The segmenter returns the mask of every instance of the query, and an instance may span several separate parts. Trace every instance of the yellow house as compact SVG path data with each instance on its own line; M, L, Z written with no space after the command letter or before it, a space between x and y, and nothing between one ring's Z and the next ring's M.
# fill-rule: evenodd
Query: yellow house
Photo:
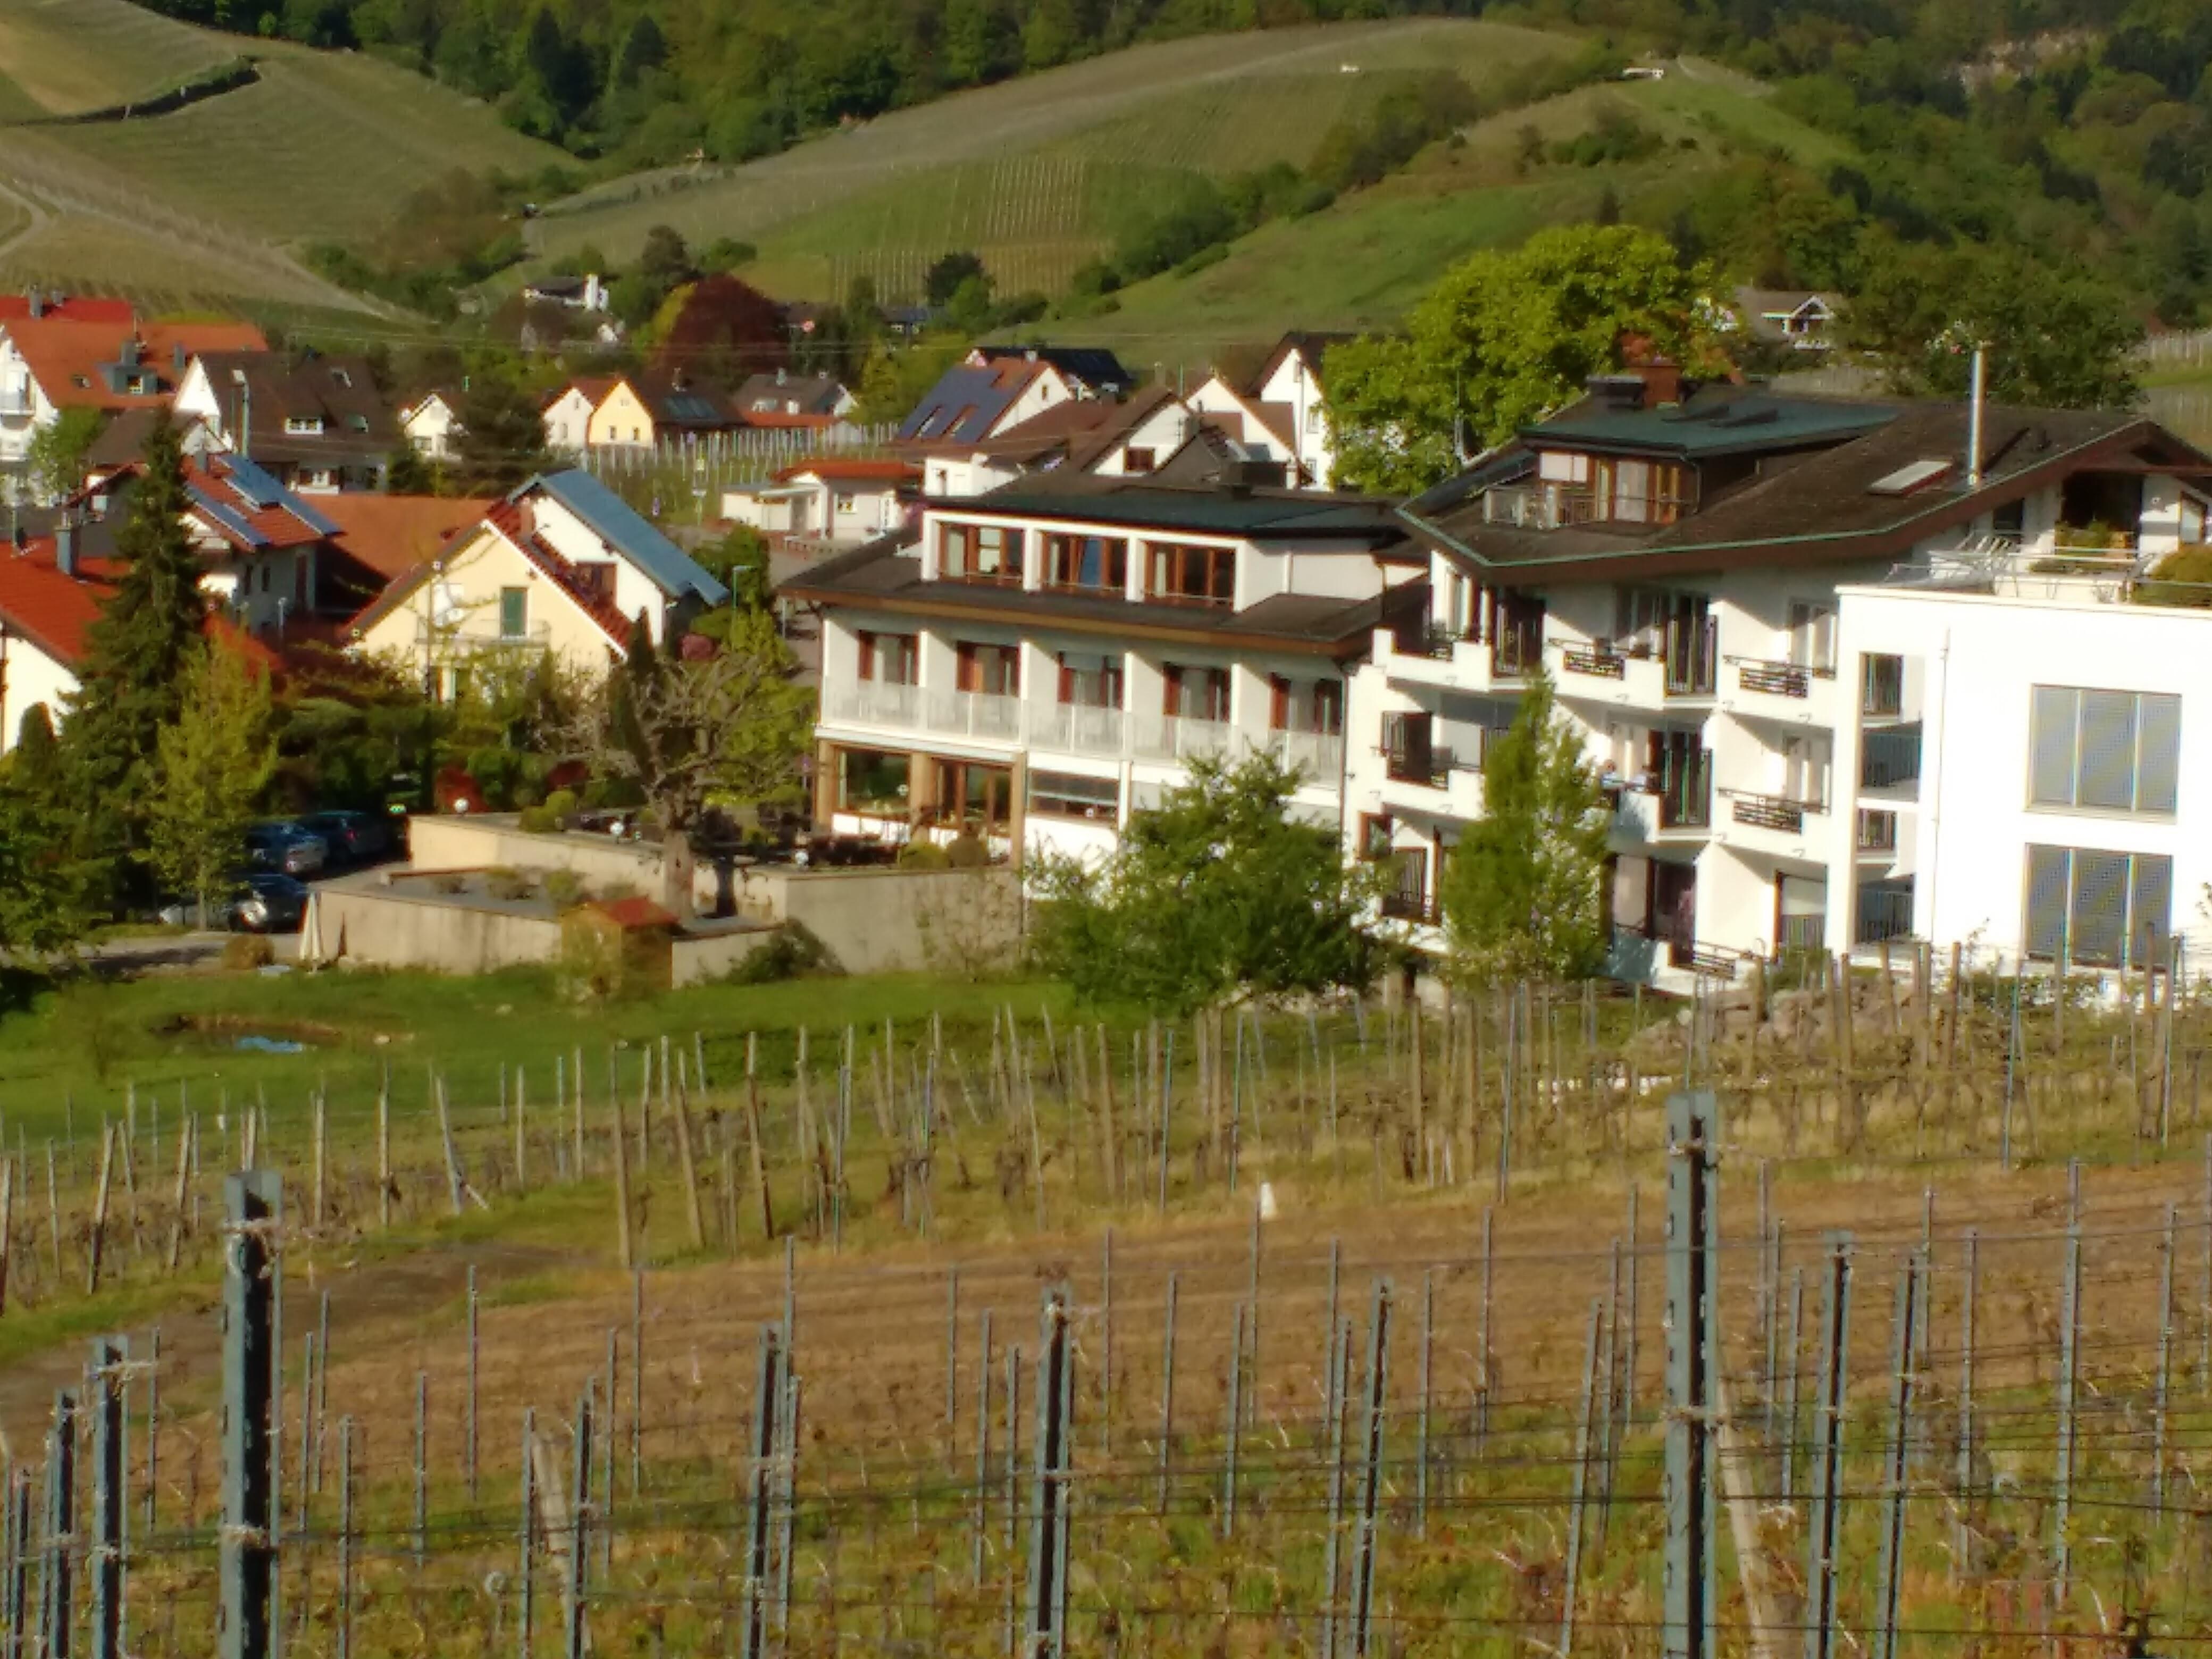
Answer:
M409 663L434 696L447 702L458 697L471 672L520 653L554 655L584 679L599 679L625 648L635 621L641 618L656 645L685 630L692 616L727 600L727 589L596 479L577 470L533 478L491 508L477 525L456 536L441 554L400 576L350 624L352 649Z
M616 380L592 410L586 428L586 444L592 448L615 447L652 447L656 440L656 427L652 410L628 378Z

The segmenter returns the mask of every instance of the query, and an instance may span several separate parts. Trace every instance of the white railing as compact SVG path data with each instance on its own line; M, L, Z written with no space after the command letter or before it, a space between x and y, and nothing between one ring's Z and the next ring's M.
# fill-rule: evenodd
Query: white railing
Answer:
M1334 782L1341 775L1343 763L1343 740L1341 736L1289 731L1271 732L1269 746L1283 763L1300 769L1308 782L1326 785Z
M1032 747L1065 753L1115 757L1124 754L1127 739L1127 720L1121 708L1062 703L1033 705L1030 711L1028 740Z
M1162 715L1132 714L1115 708L1036 702L985 693L929 691L910 685L842 679L824 690L823 720L1022 744L1036 750L1108 758L1176 760L1264 750L1303 771L1307 782L1328 788L1340 778L1345 757L1340 735L1273 730L1257 738L1241 732L1229 722Z

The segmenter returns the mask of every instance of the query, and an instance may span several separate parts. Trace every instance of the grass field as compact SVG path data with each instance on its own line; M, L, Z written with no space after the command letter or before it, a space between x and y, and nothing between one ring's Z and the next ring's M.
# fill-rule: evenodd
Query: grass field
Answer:
M237 57L243 42L238 38L191 27L122 0L0 0L0 123L44 114L69 114L132 101L177 86L199 71Z
M1261 345L1278 338L1289 320L1312 329L1358 330L1390 326L1452 261L1482 248L1513 245L1544 225L1589 220L1608 187L1632 220L1681 189L1685 181L1744 155L1780 151L1810 167L1822 167L1846 154L1833 140L1797 121L1759 93L1695 64L1660 82L1593 87L1477 124L1460 146L1433 145L1404 173L1304 219L1271 223L1235 245L1223 261L1188 275L1166 274L1122 291L1115 310L1083 323L1085 336L1122 349L1127 357L1202 374L1204 363L1225 347ZM1643 161L1587 168L1546 162L1522 173L1516 164L1522 128L1533 126L1550 143L1582 134L1607 106L1626 112L1665 140L1667 150Z
M1573 37L1489 23L1424 17L1386 23L1313 27L1151 45L940 100L734 169L669 170L618 180L562 202L538 225L541 252L552 257L592 243L618 261L635 249L652 224L668 222L696 241L735 235L761 246L763 276L781 291L813 293L865 269L896 292L941 252L962 246L981 251L1006 289L1049 285L1110 241L1133 202L1133 182L1164 176L1155 169L1230 173L1280 160L1303 164L1338 117L1384 95L1413 69L1456 68L1480 88L1500 89L1530 65L1575 51Z

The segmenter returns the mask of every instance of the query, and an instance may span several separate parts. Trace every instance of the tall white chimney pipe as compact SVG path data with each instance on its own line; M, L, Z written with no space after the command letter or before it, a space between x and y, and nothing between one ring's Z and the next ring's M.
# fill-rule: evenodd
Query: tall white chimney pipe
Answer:
M1978 342L1974 347L1972 364L1967 463L1967 483L1969 489L1978 489L1982 482L1983 421L1985 379L1985 347Z

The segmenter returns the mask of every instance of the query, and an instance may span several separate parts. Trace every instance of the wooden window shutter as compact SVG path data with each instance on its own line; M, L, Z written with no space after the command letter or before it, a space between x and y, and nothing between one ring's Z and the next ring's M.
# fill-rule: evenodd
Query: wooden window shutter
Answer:
M1270 675L1269 679L1271 699L1271 730L1285 731L1289 725L1291 698L1291 686L1287 679L1280 676Z

